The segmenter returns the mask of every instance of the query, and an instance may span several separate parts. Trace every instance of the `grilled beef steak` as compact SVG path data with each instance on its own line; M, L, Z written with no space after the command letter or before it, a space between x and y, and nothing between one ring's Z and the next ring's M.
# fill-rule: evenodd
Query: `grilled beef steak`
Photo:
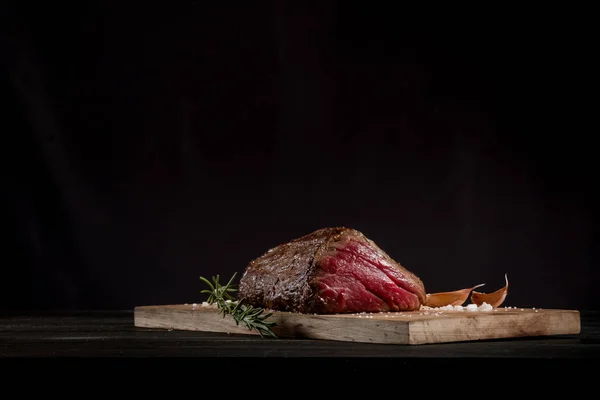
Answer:
M321 229L307 235L277 246L250 262L240 280L238 295L238 299L244 298L248 304L273 310L320 314L397 311L409 311L418 309L425 301L426 294L422 280L395 261L372 241L360 232L349 228L339 227Z

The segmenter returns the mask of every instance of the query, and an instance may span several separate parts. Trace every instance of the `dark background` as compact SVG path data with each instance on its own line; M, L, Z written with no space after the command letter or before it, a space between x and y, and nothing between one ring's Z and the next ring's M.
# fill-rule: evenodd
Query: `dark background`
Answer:
M599 309L598 249L595 239L595 129L585 121L591 108L591 25L585 24L584 13L572 18L563 10L551 15L518 12L466 14L416 17L405 10L347 2L297 3L272 1L206 6L201 1L167 6L131 5L105 1L93 5L2 5L1 60L3 204L2 308L132 308L137 305L202 301L200 275L229 277L270 247L325 226L343 225L359 229L424 281L429 292L459 289L483 282L487 291L500 288L507 272L511 288L505 305L550 308Z

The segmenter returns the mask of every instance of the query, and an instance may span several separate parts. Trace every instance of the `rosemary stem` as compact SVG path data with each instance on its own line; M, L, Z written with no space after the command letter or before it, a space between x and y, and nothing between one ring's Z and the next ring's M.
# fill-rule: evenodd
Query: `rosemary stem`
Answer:
M237 287L233 282L236 275L235 272L225 286L221 285L219 281L220 277L217 275L212 277L212 282L201 276L200 280L204 282L209 288L201 291L201 293L208 294L207 302L210 304L216 304L217 308L224 318L228 316L232 317L237 326L242 323L250 330L256 330L261 337L277 337L272 329L277 323L267 320L273 315L264 308L255 307L244 303L244 299L236 300L231 293L237 292Z

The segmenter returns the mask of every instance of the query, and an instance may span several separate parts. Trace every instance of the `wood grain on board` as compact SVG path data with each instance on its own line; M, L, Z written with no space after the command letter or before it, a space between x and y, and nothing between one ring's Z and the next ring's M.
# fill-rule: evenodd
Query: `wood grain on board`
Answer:
M280 338L301 338L388 344L406 344L411 345L541 336L579 334L581 329L579 312L575 310L515 308L501 308L490 311L437 311L433 310L410 312L375 313L371 314L325 315L299 314L284 312L274 312L271 319L278 324L273 330ZM237 326L230 316L223 317L214 306L174 304L168 305L138 306L134 311L134 323L136 327L163 329L258 335L244 326Z

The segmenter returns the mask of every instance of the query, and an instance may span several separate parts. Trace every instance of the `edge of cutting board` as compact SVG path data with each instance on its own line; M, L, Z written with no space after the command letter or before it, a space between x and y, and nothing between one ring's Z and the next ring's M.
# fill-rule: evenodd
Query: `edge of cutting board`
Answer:
M281 338L298 338L388 344L403 344L412 345L529 337L579 334L581 330L580 313L576 310L517 308L507 308L501 307L490 311L446 311L426 310L410 312L404 312L319 315L284 312L274 312L270 319L277 323L273 331ZM224 318L215 307L189 304L136 306L134 310L134 323L135 327L168 330L178 330L251 335L258 335L258 332L248 330L245 326L238 325L229 317Z

